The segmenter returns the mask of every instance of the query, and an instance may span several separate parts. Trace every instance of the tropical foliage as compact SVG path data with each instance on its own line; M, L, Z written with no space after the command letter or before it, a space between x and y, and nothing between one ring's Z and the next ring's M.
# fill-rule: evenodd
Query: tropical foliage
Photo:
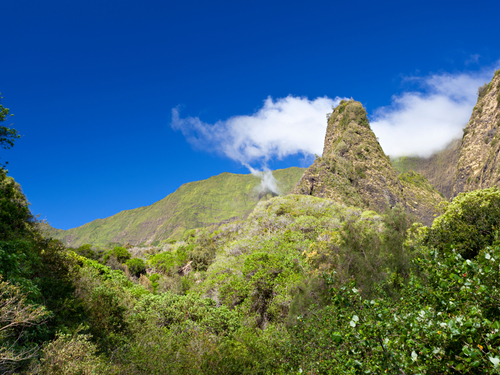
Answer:
M302 195L279 196L259 203L246 220L187 231L182 240L142 247L113 243L100 247L86 243L74 249L40 234L40 223L31 215L26 198L14 180L1 169L0 178L0 373L11 374L384 374L496 374L500 372L500 245L498 229L500 222L500 191L494 188L462 194L440 208L442 212L430 228L414 222L400 205L381 213L350 207L325 199Z

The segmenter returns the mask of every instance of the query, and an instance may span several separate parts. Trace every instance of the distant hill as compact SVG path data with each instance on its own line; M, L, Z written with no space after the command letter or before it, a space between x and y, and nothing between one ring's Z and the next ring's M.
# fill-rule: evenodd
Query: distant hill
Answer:
M258 202L268 199L276 195L268 190L261 192L261 179L250 174L246 175L227 173L223 173L205 180L187 183L183 185L177 190L163 199L149 206L123 211L104 219L98 219L79 227L66 230L57 229L47 226L45 232L54 238L62 240L66 245L75 247L87 243L103 246L108 243L113 242L124 244L129 243L133 245L146 244L155 244L162 240L170 239L180 239L186 230L221 223L225 223L246 218L252 211ZM289 193L301 177L305 169L294 167L273 171L274 176L278 182L278 187L283 194Z
M375 135L370 127L366 112L361 103L353 100L340 102L329 118L322 157L316 159L312 166L308 168L295 188L292 193L302 194L331 199L337 202L364 209L368 209L380 212L399 203L403 205L407 211L414 215L427 225L431 223L436 213L436 205L444 199L436 189L422 175L412 171L399 175L382 149Z

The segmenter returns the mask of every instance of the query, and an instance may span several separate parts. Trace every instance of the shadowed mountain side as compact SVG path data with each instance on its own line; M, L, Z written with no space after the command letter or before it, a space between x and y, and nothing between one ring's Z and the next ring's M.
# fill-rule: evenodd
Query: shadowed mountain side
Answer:
M453 182L457 169L457 164L460 151L461 141L459 138L450 142L445 149L435 153L427 158L412 156L407 156L391 158L392 166L400 173L405 173L409 171L414 171L421 174L440 192L448 199L452 198Z
M323 156L316 159L312 166L308 168L293 191L293 193L309 195L331 199L339 203L381 212L400 203L410 212L414 214L426 224L430 224L436 212L435 206L443 199L437 190L430 185L423 176L413 173L400 179L382 149L370 127L366 112L361 103L350 100L341 102L334 110L329 119L324 145Z
M462 192L466 192L495 186L500 187L500 142L498 142L500 137L498 130L500 127L500 70L495 73L491 82L479 88L478 93L478 100L468 124L465 129L458 161L457 172L454 181L452 196L455 196Z
M70 246L79 246L86 243L102 246L109 242L128 243L135 245L142 244L154 244L169 238L179 239L186 230L221 223L242 219L248 216L259 201L266 200L275 195L269 191L260 191L260 179L250 174L246 175L223 173L210 179L184 184L178 190L152 205L124 211L104 219L98 219L79 227L66 230L47 228L46 233ZM290 192L304 172L303 168L293 167L272 172L278 182L278 186L284 194Z

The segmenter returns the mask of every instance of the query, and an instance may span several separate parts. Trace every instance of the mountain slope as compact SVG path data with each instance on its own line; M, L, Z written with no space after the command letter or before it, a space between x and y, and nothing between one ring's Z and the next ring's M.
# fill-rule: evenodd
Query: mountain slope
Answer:
M461 144L461 140L457 139L450 142L445 149L433 154L427 158L412 156L408 156L391 158L392 166L400 173L404 173L411 170L421 174L440 192L448 199L452 197L453 183L455 177Z
M50 228L46 230L49 235L62 241L69 246L79 246L85 243L102 246L109 242L130 243L134 245L155 243L170 238L179 239L186 230L226 222L242 219L248 216L259 201L268 199L274 195L269 191L260 191L260 179L252 175L242 175L227 173L223 173L206 180L188 183L181 186L178 190L152 205L124 211L104 219L98 219L79 227L66 230ZM302 168L293 167L272 172L278 182L278 186L283 193L288 193L298 181L304 171Z
M335 109L329 118L322 158L316 159L312 166L308 168L295 188L292 193L311 195L331 199L337 202L361 208L366 208L380 212L399 203L425 223L430 224L436 211L435 206L443 199L435 188L422 176L412 172L399 178L390 161L383 151L376 137L370 128L366 112L361 103L350 100L341 102Z
M498 141L500 137L498 130L500 126L500 69L495 74L491 82L479 89L479 97L468 124L465 129L458 161L457 172L454 180L452 196L456 196L461 192L465 192L488 187L500 186L500 144Z

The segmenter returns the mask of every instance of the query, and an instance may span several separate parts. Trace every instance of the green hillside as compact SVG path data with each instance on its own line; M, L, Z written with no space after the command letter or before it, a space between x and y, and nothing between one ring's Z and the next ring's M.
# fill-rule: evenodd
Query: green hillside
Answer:
M178 190L152 205L130 210L126 210L105 219L98 219L79 227L66 230L48 228L47 232L53 237L62 240L67 246L79 246L86 243L102 246L110 242L129 243L134 245L143 244L155 244L162 240L171 239L179 239L186 230L221 223L225 223L246 218L259 201L267 200L275 194L267 190L262 191L260 179L250 174L246 175L223 173L205 180L193 182L182 185ZM304 169L295 167L273 171L274 176L278 182L278 189L284 194L290 192L303 174Z

